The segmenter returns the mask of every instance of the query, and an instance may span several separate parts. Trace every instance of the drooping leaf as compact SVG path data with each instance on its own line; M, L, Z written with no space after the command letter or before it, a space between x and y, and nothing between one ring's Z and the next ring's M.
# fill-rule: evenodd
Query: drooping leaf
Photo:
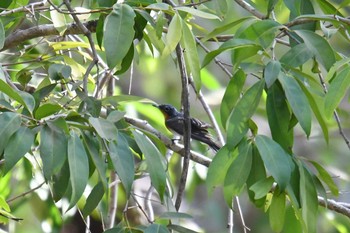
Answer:
M109 143L109 147L110 155L113 165L113 166L117 173L125 189L127 197L128 195L129 197L131 190L134 179L134 160L133 155L130 149L127 141L124 136L120 133L118 133L116 141L112 141Z
M335 62L336 61L333 49L325 39L319 35L311 31L303 30L296 30L296 32L304 41L306 45L313 53L316 57L317 60L323 65L326 70L329 70Z
M30 149L34 141L34 134L32 130L26 127L21 126L9 139L5 149L4 151L5 165L4 170L6 174Z
M328 92L325 97L325 114L327 118L330 118L337 107L341 101L344 97L350 85L350 67L347 67L337 74L330 84L328 91Z
M278 77L281 70L281 65L279 61L272 60L267 64L265 69L264 70L264 78L266 82L267 87L270 88L275 81Z
M115 125L110 121L102 118L98 118L90 117L89 120L90 123L94 128L100 137L107 140L111 140L116 139L118 131Z
M20 127L21 123L21 119L19 115L15 113L9 112L5 112L0 114L0 126L1 124L0 131L1 138L0 143L0 154L2 154L4 150L7 146L7 144L10 138Z
M282 193L274 192L271 203L269 209L269 217L270 225L273 231L276 232L281 232L283 228L285 219L286 207L286 197L284 193Z
M238 155L234 161L231 164L226 174L224 182L224 195L227 202L231 205L233 195L234 196L238 196L242 190L250 173L252 161L252 147L250 143L241 141L243 142L238 146Z
M282 89L278 83L275 83L268 89L267 94L266 105L266 109L268 121L273 139L277 142L287 151L291 149L293 145L293 131L289 127L291 116L286 100L285 96Z
M159 195L161 200L163 200L165 190L166 186L166 177L164 165L162 161L164 161L164 159L156 147L150 140L149 138L139 132L133 130L133 134L137 144L140 148L145 158L147 166L147 169L150 174L151 180L153 185L157 191Z
M71 209L78 201L82 195L84 191L87 184L89 173L89 164L87 155L82 142L78 135L73 131L71 131L71 135L68 141L68 158L70 175L70 179L72 190L72 194L70 199L70 203L68 209Z
M189 27L184 20L181 20L182 26L182 31L183 35L182 40L183 48L186 52L184 53L186 61L188 65L188 72L193 75L192 76L195 84L195 86L198 92L201 88L200 64L197 49L195 38L192 32Z
M99 182L91 191L86 201L86 203L82 211L84 217L86 217L91 214L92 211L97 207L103 196L105 192L104 186L102 182Z
M246 133L248 129L248 121L254 113L259 103L265 83L264 80L261 80L253 85L253 86L246 91L233 110L230 115L227 122L227 146L231 149L236 146Z
M311 127L311 111L309 103L307 98L303 92L297 81L292 77L288 76L284 73L280 73L282 74L278 78L285 92L286 97L290 106L292 109L294 114L299 122L305 133L308 137L310 135Z
M265 166L277 183L282 191L284 190L289 182L291 175L293 165L290 156L284 151L280 145L271 139L266 136L262 135L258 135L255 139L256 145L264 162Z
M172 52L173 52L180 41L180 40L182 36L182 28L181 17L177 14L175 14L172 19L169 25L167 34L166 35L166 46L163 51L162 56L167 56Z
M126 56L131 45L135 34L134 27L134 19L136 15L132 8L126 4L115 4L110 14L106 17L104 27L103 38L103 42L106 52L107 63L110 68L116 67L118 71L121 67L122 62L125 56Z
M221 121L223 127L226 128L226 123L229 116L236 104L240 97L246 79L246 75L240 68L233 76L230 80L230 81L226 88L220 107L220 111Z
M338 196L339 194L339 190L333 179L330 174L326 171L327 170L320 165L320 164L315 161L310 161L316 169L320 178L329 188L333 195Z

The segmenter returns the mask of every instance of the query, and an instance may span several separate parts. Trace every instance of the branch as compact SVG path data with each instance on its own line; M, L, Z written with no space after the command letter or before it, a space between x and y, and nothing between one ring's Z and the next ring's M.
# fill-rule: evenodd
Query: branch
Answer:
M350 218L350 208L346 207L347 204L348 206L348 203L343 204L335 201L335 200L328 199L326 200L322 197L318 196L318 204L321 206L325 207L325 208L336 212L346 216L349 218Z
M260 19L264 19L267 17L261 13L249 4L246 2L242 0L235 0L236 3L249 12L253 15Z
M3 48L0 51L3 51L16 46L24 42L24 41L40 37L49 36L60 35L56 28L51 24L47 24L45 25L33 26L33 27L23 30L19 30L10 34L5 40ZM84 32L78 27L76 23L72 23L67 25L67 28L63 35L66 35L83 34ZM91 32L96 32L97 22L99 21L95 20L92 20L82 24Z

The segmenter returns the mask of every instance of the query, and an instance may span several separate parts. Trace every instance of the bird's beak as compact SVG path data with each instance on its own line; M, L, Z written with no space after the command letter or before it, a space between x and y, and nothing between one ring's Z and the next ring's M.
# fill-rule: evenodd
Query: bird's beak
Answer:
M153 104L151 105L157 108L159 108L159 105L155 104Z

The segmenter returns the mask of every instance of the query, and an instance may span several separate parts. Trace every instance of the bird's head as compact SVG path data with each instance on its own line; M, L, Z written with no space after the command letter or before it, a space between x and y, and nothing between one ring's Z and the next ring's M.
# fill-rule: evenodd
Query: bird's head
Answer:
M178 116L180 114L176 109L176 108L171 105L167 104L163 104L159 105L152 105L154 106L161 110L161 111L163 114L165 118L165 120L166 120L172 117Z

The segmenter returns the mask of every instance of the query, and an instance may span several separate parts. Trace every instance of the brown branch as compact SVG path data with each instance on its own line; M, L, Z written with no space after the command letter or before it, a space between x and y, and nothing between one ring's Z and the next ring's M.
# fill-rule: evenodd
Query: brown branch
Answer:
M323 197L318 196L318 203L319 205L324 207L327 209L334 211L338 213L347 216L349 219L350 217L350 208L347 207L341 203L334 200L330 199L325 200ZM344 203L347 204L349 203Z
M45 183L46 182L42 182L42 183L38 185L38 186L31 189L30 190L23 193L17 196L11 198L5 201L8 203L9 203L20 198L25 196L33 192L42 187Z
M249 4L246 2L242 0L235 0L236 3L249 12L253 15L260 19L265 19L266 17L265 15L261 13Z

